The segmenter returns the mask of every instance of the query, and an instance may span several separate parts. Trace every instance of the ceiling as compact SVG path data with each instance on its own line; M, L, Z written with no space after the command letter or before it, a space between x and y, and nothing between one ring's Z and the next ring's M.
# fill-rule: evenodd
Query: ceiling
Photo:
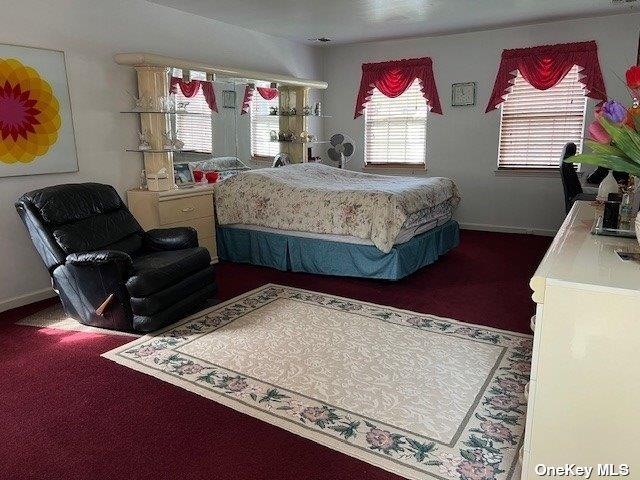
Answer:
M314 43L308 40L326 36L333 41L328 45L353 43L385 39L432 35L478 30L543 22L548 21L640 11L640 1L635 0L421 0L149 0L155 3L249 29L306 43Z

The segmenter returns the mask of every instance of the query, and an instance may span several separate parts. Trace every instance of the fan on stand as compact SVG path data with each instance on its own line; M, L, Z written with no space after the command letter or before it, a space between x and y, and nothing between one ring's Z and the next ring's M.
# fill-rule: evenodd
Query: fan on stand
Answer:
M335 162L338 162L340 168L344 168L348 162L349 158L354 154L354 145L352 139L342 134L335 134L331 136L330 141L331 147L327 150L327 154L330 159Z

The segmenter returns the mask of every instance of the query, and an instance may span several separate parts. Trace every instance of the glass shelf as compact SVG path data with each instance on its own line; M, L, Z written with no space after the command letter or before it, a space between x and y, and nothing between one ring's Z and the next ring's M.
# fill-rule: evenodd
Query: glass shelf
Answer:
M295 118L332 118L332 116L324 115L303 115L299 114L293 115L284 115L280 114L276 115L268 114L267 114L256 115L259 117L267 117L286 118L290 117Z
M147 149L143 150L139 149L128 148L124 150L127 152L148 153L175 153L188 152L187 150L171 149Z
M301 144L327 144L331 142L329 141L320 141L316 140L312 141L289 140L270 140L270 142L275 143L280 143Z
M182 111L150 111L132 110L127 111L122 111L119 113L126 114L156 114L171 115L192 116L196 116L211 117L211 114L205 113L194 112Z

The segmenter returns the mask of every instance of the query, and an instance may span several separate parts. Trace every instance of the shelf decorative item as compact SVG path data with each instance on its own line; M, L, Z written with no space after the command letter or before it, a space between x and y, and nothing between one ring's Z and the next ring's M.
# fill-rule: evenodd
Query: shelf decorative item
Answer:
M168 150L174 151L178 151L184 149L184 142L183 142L177 138L178 132L176 129L176 133L175 138L171 132L166 132L168 131L163 132L164 144L164 148Z
M465 83L456 83L452 85L452 97L451 106L474 106L476 102L476 82L467 82Z
M606 167L611 170L629 173L630 177L625 194L632 196L637 194L638 180L633 177L640 177L640 65L629 67L626 73L626 82L632 97L632 104L629 108L615 100L609 100L595 111L595 119L588 127L590 139L585 142L591 149L592 153L577 155L566 160L575 163L583 163ZM630 202L637 208L637 201ZM636 220L640 217L640 213Z
M149 137L149 133L147 130L143 130L140 132L138 132L139 141L138 150L142 151L149 150L151 149Z

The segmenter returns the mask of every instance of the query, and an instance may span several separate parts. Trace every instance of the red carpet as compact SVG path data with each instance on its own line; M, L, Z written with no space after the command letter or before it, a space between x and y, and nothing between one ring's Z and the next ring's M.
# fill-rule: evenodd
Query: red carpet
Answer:
M17 320L51 303L43 302L0 314L0 479L243 479L250 480L269 479L290 480L397 479L394 475L217 404L189 392L105 360L98 355L130 340L126 337L68 332L13 325ZM285 284L525 333L534 308L527 283L550 242L550 238L464 231L460 247L429 267L398 283L295 274L244 265L224 264L218 268L221 301L269 282Z

